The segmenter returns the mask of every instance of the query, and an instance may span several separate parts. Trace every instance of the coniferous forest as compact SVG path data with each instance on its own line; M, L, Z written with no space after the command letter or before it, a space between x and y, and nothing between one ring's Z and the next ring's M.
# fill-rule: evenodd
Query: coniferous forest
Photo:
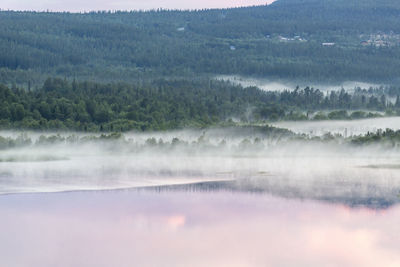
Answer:
M352 80L383 82L396 82L399 76L400 55L400 5L398 1L344 0L280 0L270 5L230 9L182 11L156 10L152 11L72 13L30 12L0 11L0 81L7 84L40 85L50 76L56 76L101 82L146 80L162 77L196 77L200 75L237 74L261 77L326 82ZM325 47L323 43L336 45Z
M35 90L29 90L0 86L0 124L2 128L34 129L38 130L55 129L87 131L163 130L187 127L203 127L213 125L230 125L236 122L246 123L282 120L297 120L358 119L389 115L396 115L400 113L400 101L398 96L394 104L387 100L385 95L398 92L394 88L377 90L359 90L352 94L342 90L323 94L320 90L308 87L278 92L265 92L256 87L245 88L223 81L208 80L200 81L174 80L158 80L148 84L136 85L121 83L100 84L102 83L68 81L64 79L57 78L46 80L43 86Z
M270 5L228 9L183 11L167 10L75 13L30 12L0 11L0 84L0 124L2 128L59 129L119 131L132 129L145 130L159 130L190 126L197 127L223 123L259 121L321 119L350 119L397 114L400 105L398 88L400 63L400 4L393 0L378 1L310 0L280 0ZM346 81L362 81L388 85L384 87L349 93L343 90L329 92L325 94L316 88L307 87L277 92L266 92L254 87L246 88L212 78L219 74L241 75L250 77L287 80L292 81L334 83Z

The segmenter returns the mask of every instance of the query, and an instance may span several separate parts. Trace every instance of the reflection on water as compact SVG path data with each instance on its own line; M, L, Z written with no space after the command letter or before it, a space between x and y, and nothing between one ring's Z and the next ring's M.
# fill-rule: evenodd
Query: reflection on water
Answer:
M350 181L314 181L310 184L305 181L294 181L286 179L278 179L275 177L265 177L263 178L253 178L228 181L202 182L190 184L186 184L162 186L158 186L146 188L138 188L139 191L146 190L144 191L153 190L157 192L173 192L177 191L192 192L233 192L231 193L244 192L258 194L266 194L287 199L302 200L317 200L322 202L342 204L351 207L364 207L374 209L386 209L391 206L396 205L400 202L400 187L394 187L390 184L366 183Z
M293 155L280 155L276 151L275 156L241 157L216 156L138 155L72 157L66 161L40 162L24 162L0 163L0 193L47 192L111 189L201 183L196 190L201 189L200 185L226 190L249 192L264 192L278 196L289 198L320 200L354 206L365 206L379 208L384 208L399 202L400 184L397 152L392 155L386 152L386 157L375 155L352 155L347 157L343 154L320 156L307 155L307 150L303 147L301 156ZM222 183L204 183L217 181L235 181Z
M0 196L0 246L2 266L121 266L273 266L400 266L400 237L397 233L400 225L400 206L395 206L382 210L363 208L351 208L338 204L329 204L311 201L290 200L263 194L253 194L229 191L200 192L119 190L110 191L45 194L21 194Z
M158 266L328 266L400 266L400 237L397 233L400 224L400 209L399 148L382 146L360 147L341 145L337 143L321 143L296 141L288 143L272 143L273 139L261 139L250 146L235 146L242 136L233 131L230 136L223 131L213 131L209 140L189 145L172 146L166 149L151 146L141 149L115 142L101 142L82 145L57 144L5 150L0 154L0 266L39 266L43 267L96 266ZM220 142L220 138L226 138L227 143L209 149L210 142ZM185 140L197 139L190 133ZM85 191L81 190L110 190L106 191ZM44 193L70 191L62 193Z

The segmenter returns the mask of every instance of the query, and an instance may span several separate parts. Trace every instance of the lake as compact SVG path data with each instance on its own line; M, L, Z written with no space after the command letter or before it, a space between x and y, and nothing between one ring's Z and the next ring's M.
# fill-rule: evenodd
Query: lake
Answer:
M4 266L199 266L400 266L400 237L397 233L400 222L400 207L396 205L384 208L350 207L345 204L315 201L307 199L272 196L268 194L218 189L204 190L193 187L189 190L182 188L163 190L158 189L26 194L6 195L0 196L1 231L0 238L1 261Z
M266 137L246 148L240 143L244 136L259 134L252 129L234 131L230 129L216 129L205 132L182 131L144 134L128 133L129 141L105 141L45 144L2 150L0 156L0 228L1 264L5 266L40 266L44 267L99 266L268 266L400 266L400 237L397 233L400 223L400 150L380 146L365 147L297 141L276 143ZM188 142L172 146L146 144L149 137L160 138L169 143L174 135ZM223 145L211 146L220 142L222 137L226 141Z

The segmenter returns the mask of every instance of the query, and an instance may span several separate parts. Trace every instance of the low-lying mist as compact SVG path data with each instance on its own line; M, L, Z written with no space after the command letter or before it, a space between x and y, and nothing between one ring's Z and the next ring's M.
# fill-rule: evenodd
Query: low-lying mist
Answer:
M270 124L273 126L288 129L296 133L301 134L308 134L314 136L320 136L328 133L335 134L339 134L348 136L361 135L367 134L368 132L372 133L376 132L380 129L384 129L389 128L393 130L400 130L400 117L384 117L382 118L377 118L354 120L334 120L312 121L282 121Z
M269 79L255 78L233 75L219 75L214 79L227 81L246 87L255 86L265 91L277 91L294 90L298 86L301 88L308 86L313 88L318 89L323 92L335 91L339 91L343 89L348 92L353 92L357 88L365 89L374 88L378 88L385 85L383 84L376 84L358 81L351 81L339 82L335 84L325 84L318 82L311 82L283 80L275 80Z
M397 201L400 190L400 182L398 178L400 170L400 150L398 145L377 143L364 146L356 145L342 136L332 136L320 138L305 137L286 130L269 127L234 127L197 130L185 130L166 132L113 134L53 133L29 133L13 132L1 133L3 148L0 155L0 194L26 192L51 192L77 190L90 190L113 189L229 181L235 181L235 190L267 192L287 197L312 198L357 203L362 199L368 201L375 199L381 203L392 203ZM9 142L9 147L4 147L4 142Z

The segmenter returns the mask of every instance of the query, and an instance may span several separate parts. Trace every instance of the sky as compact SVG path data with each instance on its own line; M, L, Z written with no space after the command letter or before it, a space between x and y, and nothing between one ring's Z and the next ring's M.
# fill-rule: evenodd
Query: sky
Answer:
M0 9L5 10L13 10L58 11L83 12L97 10L144 10L161 8L170 9L192 9L215 8L246 6L269 4L275 0L204 0L200 1L188 0L116 0L112 1L108 0L0 0Z

